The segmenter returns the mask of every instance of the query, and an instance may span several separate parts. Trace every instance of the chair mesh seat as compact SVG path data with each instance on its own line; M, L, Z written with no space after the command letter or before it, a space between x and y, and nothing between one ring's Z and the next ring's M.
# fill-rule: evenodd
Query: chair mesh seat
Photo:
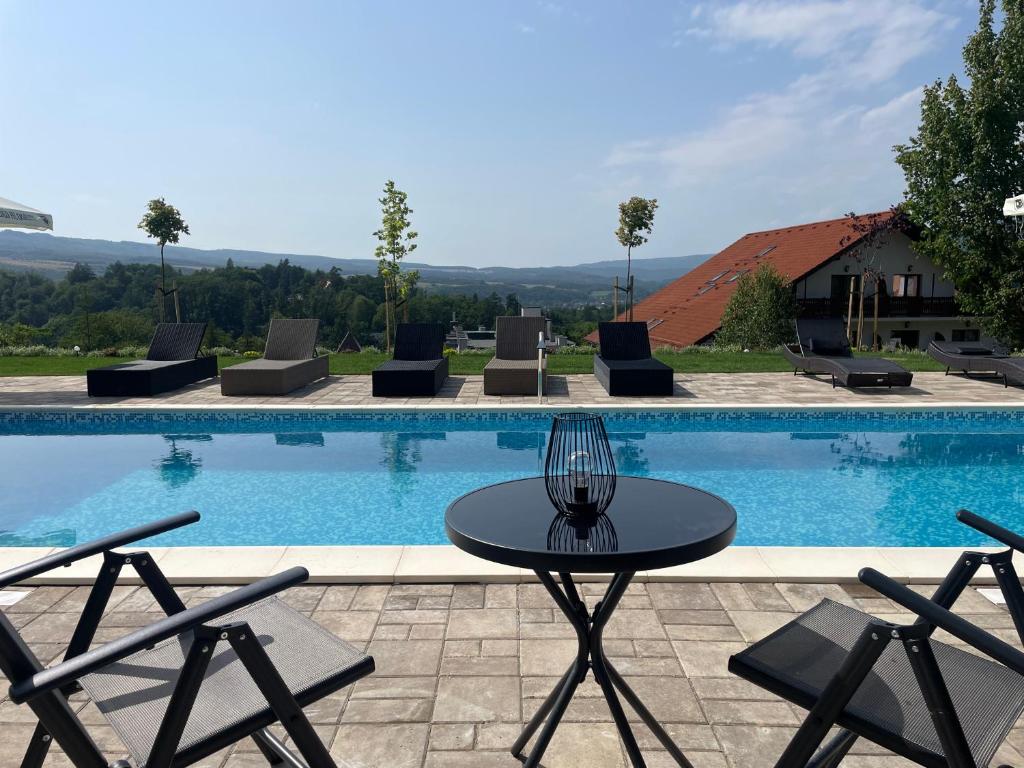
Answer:
M861 611L827 600L731 659L729 670L807 709L813 705L846 657L865 627L876 619ZM839 718L837 723L891 750L927 765L946 765L943 750L901 640L892 639ZM992 660L931 640L931 646L977 766L986 766L1024 709L1024 678Z
M191 635L183 635L131 656L81 679L81 684L128 749L137 767L145 766L191 643ZM219 618L215 625L247 622L294 696L302 703L301 694L315 687L323 696L351 681L350 669L369 663L369 657L274 597ZM249 718L270 713L268 703L226 640L218 642L178 748L178 753L195 746Z
M444 358L437 358L435 359L401 360L397 359L388 360L380 364L375 371L395 371L399 372L406 371L432 371L444 363Z

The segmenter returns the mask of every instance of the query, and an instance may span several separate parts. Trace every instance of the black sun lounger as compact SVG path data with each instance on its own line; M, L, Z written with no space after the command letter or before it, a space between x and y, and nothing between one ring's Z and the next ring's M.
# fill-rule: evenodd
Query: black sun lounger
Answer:
M928 355L945 366L947 375L953 370L959 370L965 375L972 373L988 373L1003 377L1004 387L1012 383L1024 386L1024 358L1010 356L996 352L992 347L976 342L944 342L932 341L928 347Z
M536 394L538 386L538 335L547 331L547 321L544 317L502 316L496 318L496 355L484 366L484 395L527 395ZM547 394L547 371L545 362L541 374L543 392Z
M595 376L609 394L613 396L671 396L673 392L673 368L652 357L647 325L643 322L601 322L598 329L600 348L599 354L594 356L593 367Z
M440 390L448 376L449 364L443 353L445 330L441 324L408 324L399 324L396 332L394 358L378 366L372 373L372 393L374 397L433 396Z
M329 358L325 356L316 357L315 346L319 321L315 319L279 319L271 319L263 358L225 368L221 374L221 395L235 396L242 395L283 395L329 375Z
M930 599L868 567L859 572L860 582L918 616L913 623L892 623L827 599L729 660L729 671L810 712L776 763L776 768L837 768L860 737L928 768L971 768L988 765L1024 710L1024 656L1019 649L950 611L979 568L992 568L1020 638L1024 636L1024 593L1011 561L1014 551L1024 551L1023 538L963 509L957 519L1009 546L999 553L964 551ZM937 627L969 647L959 648L933 638ZM819 749L833 725L842 728Z
M794 371L831 376L833 388L838 384L849 388L911 386L913 374L894 362L880 358L854 358L841 319L831 319L810 319L797 321L798 344L783 345L783 354L794 367Z
M206 323L159 323L149 347L146 359L87 370L87 390L89 396L115 396L122 397L149 396L177 389L217 375L217 357L198 357L200 346L206 330Z

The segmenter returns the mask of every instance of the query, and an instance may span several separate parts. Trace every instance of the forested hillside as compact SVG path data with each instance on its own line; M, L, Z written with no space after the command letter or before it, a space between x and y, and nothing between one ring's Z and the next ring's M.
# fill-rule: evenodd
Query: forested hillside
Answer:
M374 342L384 330L383 288L379 277L366 275L344 276L339 270L309 270L285 261L256 268L235 266L229 259L226 267L185 272L168 269L168 280L178 284L182 320L209 322L208 346L228 346L240 350L261 349L266 326L271 316L316 317L321 320L321 343L332 348L350 331L365 344ZM159 314L154 288L159 284L160 268L154 264L124 264L117 262L97 274L87 265L78 264L61 279L53 280L30 272L0 272L0 347L39 344L92 350L148 343ZM495 316L520 312L517 295L445 295L416 289L407 304L399 309L399 319L450 324L453 317L466 328L493 327ZM597 320L611 312L597 307L563 308L548 308L557 330L578 339L595 327Z

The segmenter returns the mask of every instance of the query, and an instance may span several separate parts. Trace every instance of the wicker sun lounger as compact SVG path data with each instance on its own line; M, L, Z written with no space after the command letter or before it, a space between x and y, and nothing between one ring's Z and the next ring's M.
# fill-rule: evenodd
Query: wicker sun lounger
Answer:
M822 374L831 376L833 388L839 384L850 388L886 386L911 386L913 374L894 362L880 358L854 358L841 319L831 319L797 320L798 344L783 345L783 354L794 367L794 373Z
M971 768L988 765L1024 710L1024 652L950 611L975 574L988 562L1000 586L1019 638L1024 638L1024 593L1011 561L1014 551L1024 551L1024 538L963 510L957 519L1009 546L1007 550L992 554L965 550L930 599L868 567L860 572L860 582L918 616L916 622L895 624L827 599L771 634L730 658L729 671L810 712L776 763L776 768L837 768L860 737L928 768ZM968 646L965 650L933 639L937 627ZM835 725L841 728L819 751L819 746Z
M643 322L601 322L599 326L600 353L593 358L594 375L611 396L671 396L673 392L673 368L652 357L647 325Z
M329 358L325 356L316 357L315 345L319 321L315 319L271 319L263 358L225 368L221 374L221 390L223 395L283 395L329 375Z
M394 358L378 366L372 373L372 393L374 397L403 396L433 396L440 390L448 376L449 364L443 353L445 330L441 324L410 324L399 324L396 332Z
M45 555L40 559L0 573L0 589L94 557L102 561L62 661L45 668L11 621L0 612L0 668L10 682L9 699L35 727L21 763L22 768L40 768L54 741L65 754L57 761L79 767L130 766L121 757L128 753L133 765L160 768L190 765L248 737L271 765L329 768L337 765L302 710L373 672L374 659L346 643L274 595L307 579L306 569L293 568L188 609L148 552L135 549L116 551L135 542L198 521L199 515L193 511ZM165 615L153 613L147 626L95 645L96 633L119 576L126 566L134 570ZM111 732L94 739L97 718L80 718L80 707L68 698L80 688L93 700L95 715L107 723ZM291 739L287 747L267 727L277 722ZM15 755L4 753L13 766Z
M217 357L198 357L200 346L206 330L206 323L159 323L149 347L146 359L87 370L87 390L89 396L118 396L123 397L148 396L177 389L217 375Z
M540 333L546 333L547 321L541 317L496 317L496 354L484 367L484 395L530 395L537 393L538 359L537 343ZM547 393L547 373L546 365L542 372L543 382L543 391Z
M1002 377L1005 387L1010 383L1024 385L1024 358L997 353L992 347L976 342L944 342L932 341L928 347L928 354L946 367L946 375L952 370L959 370L965 375L972 373L987 373Z

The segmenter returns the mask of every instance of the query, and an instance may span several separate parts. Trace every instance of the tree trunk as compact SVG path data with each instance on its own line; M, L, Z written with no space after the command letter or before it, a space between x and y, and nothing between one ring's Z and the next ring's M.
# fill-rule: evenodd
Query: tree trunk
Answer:
M862 272L859 290L859 306L857 332L857 348L859 349L863 347L864 307L864 289L866 273Z
M851 276L850 281L848 300L848 308L846 330L848 341L852 341L853 319L853 305L856 288L856 276Z
M384 282L385 296L385 307L386 335L385 339L386 345L386 352L390 353L391 350L390 315L391 310L390 299L389 280L386 278Z
M615 275L613 285L613 321L617 321L619 312L618 313L619 285L619 279Z
M175 313L175 319L176 323L181 323L181 316L179 298L178 287L175 280L172 285L172 290Z
M627 319L632 322L633 316L633 303L632 290L631 267L631 246L627 246L627 277L626 281L627 301Z
M876 274L875 281L875 290L873 312L873 324L872 347L873 352L879 350L878 338L879 308L879 290L880 280Z

